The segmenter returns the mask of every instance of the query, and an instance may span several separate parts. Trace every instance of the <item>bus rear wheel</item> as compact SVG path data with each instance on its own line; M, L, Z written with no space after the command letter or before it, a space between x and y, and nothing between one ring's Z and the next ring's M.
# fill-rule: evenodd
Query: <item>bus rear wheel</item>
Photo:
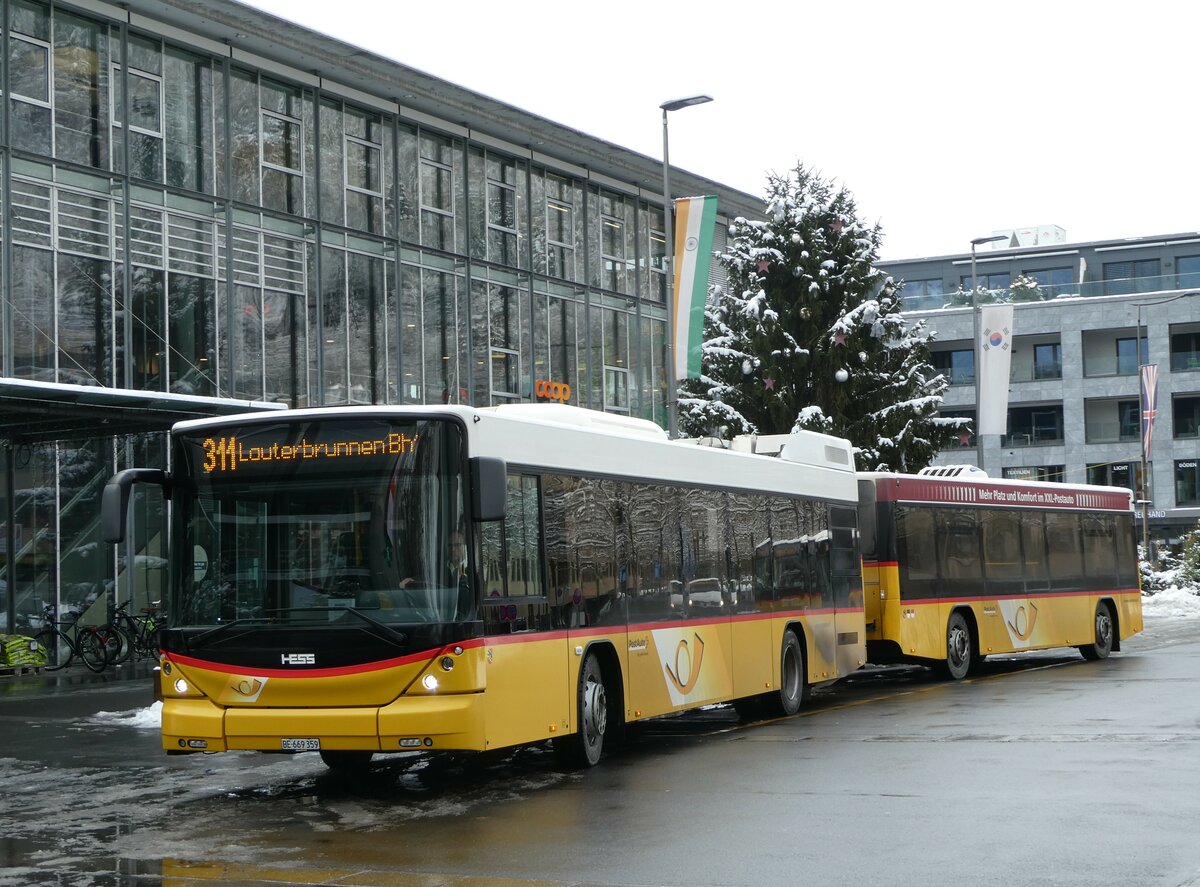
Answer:
M603 670L595 654L589 653L586 657L580 671L577 687L577 732L571 735L554 739L554 748L560 759L567 765L582 768L592 767L600 761L608 726L609 705Z
M974 664L976 655L969 627L966 620L960 612L954 612L949 619L946 632L946 659L940 663L940 671L950 680L960 680L966 677Z
M1094 643L1077 647L1085 659L1094 661L1106 659L1112 650L1114 634L1114 622L1111 610L1105 602L1099 602L1096 609L1094 624Z
M781 650L781 658L780 685L778 691L767 697L769 708L774 716L791 716L798 712L807 693L807 684L803 649L795 632L788 630L784 635Z

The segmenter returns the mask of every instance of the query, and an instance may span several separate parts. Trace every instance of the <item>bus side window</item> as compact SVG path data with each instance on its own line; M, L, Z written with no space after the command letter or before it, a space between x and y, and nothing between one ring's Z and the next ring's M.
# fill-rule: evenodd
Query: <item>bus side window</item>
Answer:
M924 598L933 596L938 575L935 548L934 511L927 507L896 506L896 536L902 598Z

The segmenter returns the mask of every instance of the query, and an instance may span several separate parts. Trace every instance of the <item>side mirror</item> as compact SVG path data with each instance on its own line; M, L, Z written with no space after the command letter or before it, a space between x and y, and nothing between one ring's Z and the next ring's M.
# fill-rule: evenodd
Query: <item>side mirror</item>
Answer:
M115 544L123 542L126 534L127 511L131 487L136 483L153 483L165 488L168 480L167 473L160 469L135 468L123 470L114 475L107 483L103 491L101 506L101 520L102 536L105 542Z
M505 518L507 481L506 463L503 459L488 457L472 457L470 461L470 478L472 502L475 521L495 521Z

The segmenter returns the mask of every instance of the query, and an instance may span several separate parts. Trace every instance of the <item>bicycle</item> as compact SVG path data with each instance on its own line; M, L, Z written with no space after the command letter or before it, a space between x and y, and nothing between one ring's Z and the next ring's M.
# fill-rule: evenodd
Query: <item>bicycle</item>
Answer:
M138 659L151 658L158 654L157 631L159 627L159 621L157 617L157 606L153 604L143 609L141 617L136 617L128 612L129 601L110 608L108 624L102 627L102 631L111 633L109 643L112 648L112 662L118 665L133 657Z
M102 672L110 662L110 650L106 635L96 626L79 626L74 619L59 621L50 605L44 605L43 610L43 627L35 636L34 641L47 651L48 658L56 661L53 665L46 663L47 670L56 670L69 667L77 655L90 671ZM60 644L65 645L67 652L65 660L59 662Z

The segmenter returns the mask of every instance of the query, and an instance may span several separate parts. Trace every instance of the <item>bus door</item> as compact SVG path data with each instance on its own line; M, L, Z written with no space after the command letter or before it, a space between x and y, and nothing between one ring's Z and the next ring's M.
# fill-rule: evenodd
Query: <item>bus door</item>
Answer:
M857 509L852 507L830 506L829 582L835 614L835 626L837 650L836 658L837 676L843 676L861 667L866 661L866 631L864 610L862 562L857 525Z

